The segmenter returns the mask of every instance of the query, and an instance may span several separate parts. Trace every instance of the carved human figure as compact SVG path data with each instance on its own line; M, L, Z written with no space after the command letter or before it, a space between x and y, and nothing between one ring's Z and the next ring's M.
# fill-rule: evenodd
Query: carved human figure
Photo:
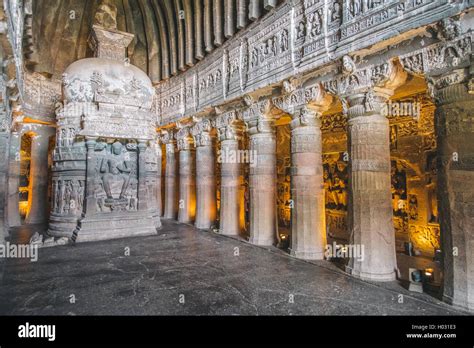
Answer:
M288 33L286 29L285 28L282 32L281 37L281 44L280 42L281 51L284 52L288 50Z
M65 184L65 197L64 199L66 204L65 207L65 212L67 215L70 211L70 203L72 196L72 192L71 183L70 181L66 181Z
M60 182L60 187L58 200L59 204L58 205L58 211L61 215L64 211L65 195L66 182L64 181L62 181L62 185L60 180Z
M311 36L314 37L315 37L321 33L322 20L319 12L316 12L312 17L311 32Z
M112 144L112 150L110 156L103 158L100 168L100 172L103 173L102 178L103 183L106 194L108 200L113 200L111 188L111 183L114 181L123 181L122 187L119 199L124 199L127 190L130 182L130 177L131 169L128 164L124 159L122 155L123 145L117 141Z
M297 39L301 39L305 37L306 33L306 26L303 20L299 24L297 31Z
M78 211L82 211L84 198L85 186L84 182L83 181L79 181L79 184L77 196L77 203Z
M338 2L334 2L331 12L331 21L333 22L339 20L340 20L341 14L340 15L341 9L340 5Z
M348 6L349 13L354 17L358 15L360 13L361 9L361 5L360 0L350 0Z
M346 183L348 176L347 168L345 163L339 160L336 165L336 169L334 181L334 189L336 192L338 208L340 210L346 210L348 203Z
M67 136L66 129L61 129L61 144L63 147L67 146Z

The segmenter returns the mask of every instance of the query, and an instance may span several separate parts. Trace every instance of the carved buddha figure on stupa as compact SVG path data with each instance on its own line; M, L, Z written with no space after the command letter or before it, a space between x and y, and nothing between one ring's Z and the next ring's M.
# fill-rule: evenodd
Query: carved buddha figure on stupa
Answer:
M122 145L118 140L112 144L110 155L102 159L100 168L100 172L103 173L102 178L103 184L107 197L106 202L113 202L114 200L111 187L112 182L121 181L123 182L120 195L119 200L125 199L126 192L130 183L130 179L131 169L127 163L122 153Z

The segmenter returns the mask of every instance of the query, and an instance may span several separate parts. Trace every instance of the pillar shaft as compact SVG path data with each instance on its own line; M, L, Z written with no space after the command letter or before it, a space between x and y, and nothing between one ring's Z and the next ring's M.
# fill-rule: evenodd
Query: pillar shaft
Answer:
M26 224L35 224L46 223L48 220L48 160L49 138L51 132L47 129L39 129L36 135L32 137L31 150L30 175L30 184L29 211L26 218Z
M349 131L350 173L349 183L351 195L348 218L352 244L359 246L364 251L362 257L355 257L350 259L348 269L354 276L373 281L389 281L395 279L396 260L395 247L395 238L391 200L390 148L389 131L389 121L376 110L363 105L374 98L371 91L365 96L358 95L349 99L351 106L349 113ZM378 104L382 104L382 99Z
M158 215L160 218L163 214L162 192L162 161L161 148L160 150L160 155L157 160L157 164L156 183L156 193L155 191L156 199L156 207Z
M300 126L299 120L295 119L292 123L298 125L292 129L291 138L291 157L292 161L291 194L293 202L291 233L291 255L301 259L320 260L324 258L324 250L326 245L325 212L324 191L322 169L322 141L320 123L314 113L311 118L311 124L304 127Z
M21 136L21 132L11 134L10 141L9 169L8 178L8 187L7 210L7 215L6 213L8 227L21 226L21 218L19 212L19 196L20 174L20 169L21 163L20 158Z
M238 235L240 232L240 213L241 209L240 202L240 185L241 165L237 160L233 161L226 160L226 154L234 153L238 153L239 149L239 144L238 140L223 140L221 143L221 155L223 158L221 162L221 191L220 214L220 233L226 235Z
M188 149L183 149L179 151L179 200L178 221L182 223L191 223L194 221L196 212L195 179L195 174L194 150Z
M209 229L215 223L217 210L216 201L215 160L214 149L212 145L200 146L196 147L196 197L197 201L196 208L196 217L195 226L200 229Z
M438 181L438 196L442 243L444 259L444 277L443 296L444 300L452 304L474 311L474 188L472 184L474 180L474 117L472 113L474 106L474 96L468 93L465 84L456 84L437 91L436 129L437 131L439 162Z
M95 153L96 139L87 139L86 143L87 153L86 193L85 206L85 214L89 215L89 216L97 212L97 201L95 193L95 184L94 179L96 174L95 171L97 158Z
M177 201L178 194L177 177L177 171L176 150L175 143L174 142L166 144L166 156L165 179L164 214L164 219L176 219L177 217L178 202Z
M257 133L250 136L250 150L255 158L255 163L250 163L249 189L250 187L250 243L258 245L273 245L275 240L276 226L276 137L272 126L272 130L268 132Z
M146 177L146 152L147 144L140 142L138 145L138 210L144 211L149 209L148 200L148 196Z

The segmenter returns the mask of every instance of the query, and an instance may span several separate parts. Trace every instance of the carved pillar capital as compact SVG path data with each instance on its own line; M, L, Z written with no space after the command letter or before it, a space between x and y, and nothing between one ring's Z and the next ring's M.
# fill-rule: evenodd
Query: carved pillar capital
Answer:
M213 142L213 137L211 133L213 127L210 119L202 119L197 122L189 129L193 137L195 147L208 146L212 146Z
M407 80L407 73L404 69L398 58L379 64L371 65L360 69L349 56L344 56L342 63L342 76L332 80L324 82L324 87L328 92L341 98L344 113L349 115L349 117L355 117L363 115L367 115L380 114L383 105L394 93L395 89L402 85Z
M221 141L230 140L241 140L242 134L244 127L242 123L239 118L238 111L234 110L233 111L227 112L217 116L214 121L214 127L217 128L219 138Z
M427 76L427 81L430 94L438 106L456 102L466 101L472 98L474 92L470 89L474 88L473 77L474 79L474 74L471 74L468 68L463 69L456 69L437 76Z
M323 86L319 84L318 84L304 88L300 88L292 90L287 94L273 99L273 104L279 109L291 115L297 114L304 106L308 106L312 109L320 114L327 110L332 103L333 97L327 93Z
M320 114L314 110L313 110L306 106L304 106L299 110L292 115L292 120L290 124L292 129L296 129L302 127L320 127L321 123L319 118Z
M353 118L363 116L382 115L382 109L392 94L390 90L374 87L376 88L369 88L365 90L354 92L356 93L346 96L342 101L344 113L350 118Z
M167 130L162 130L160 139L163 144L165 145L167 153L171 153L176 151L175 131L171 129Z
M97 142L97 138L93 137L86 137L86 146L88 150L92 150L94 149Z
M193 137L191 133L191 127L189 126L184 126L183 128L179 129L179 130L176 135L177 143L178 150L183 151L192 149L194 145L194 141Z
M270 114L271 106L271 101L267 99L250 104L249 107L242 112L243 120L247 124L250 135L270 133L271 135L274 131L274 125L275 121Z
M160 141L164 144L166 145L171 143L175 143L176 142L175 137L175 131L172 129L168 129L166 130L162 130L161 133L161 137L159 137Z

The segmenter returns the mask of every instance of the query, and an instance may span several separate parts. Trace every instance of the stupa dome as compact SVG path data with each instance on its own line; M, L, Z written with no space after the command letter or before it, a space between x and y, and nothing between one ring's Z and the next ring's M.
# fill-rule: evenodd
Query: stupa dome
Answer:
M152 82L145 72L134 66L123 61L114 60L105 58L87 58L75 62L68 67L63 76L63 89L64 97L66 102L89 102L106 101L112 104L115 100L123 105L132 105L147 108L151 105L154 93Z

